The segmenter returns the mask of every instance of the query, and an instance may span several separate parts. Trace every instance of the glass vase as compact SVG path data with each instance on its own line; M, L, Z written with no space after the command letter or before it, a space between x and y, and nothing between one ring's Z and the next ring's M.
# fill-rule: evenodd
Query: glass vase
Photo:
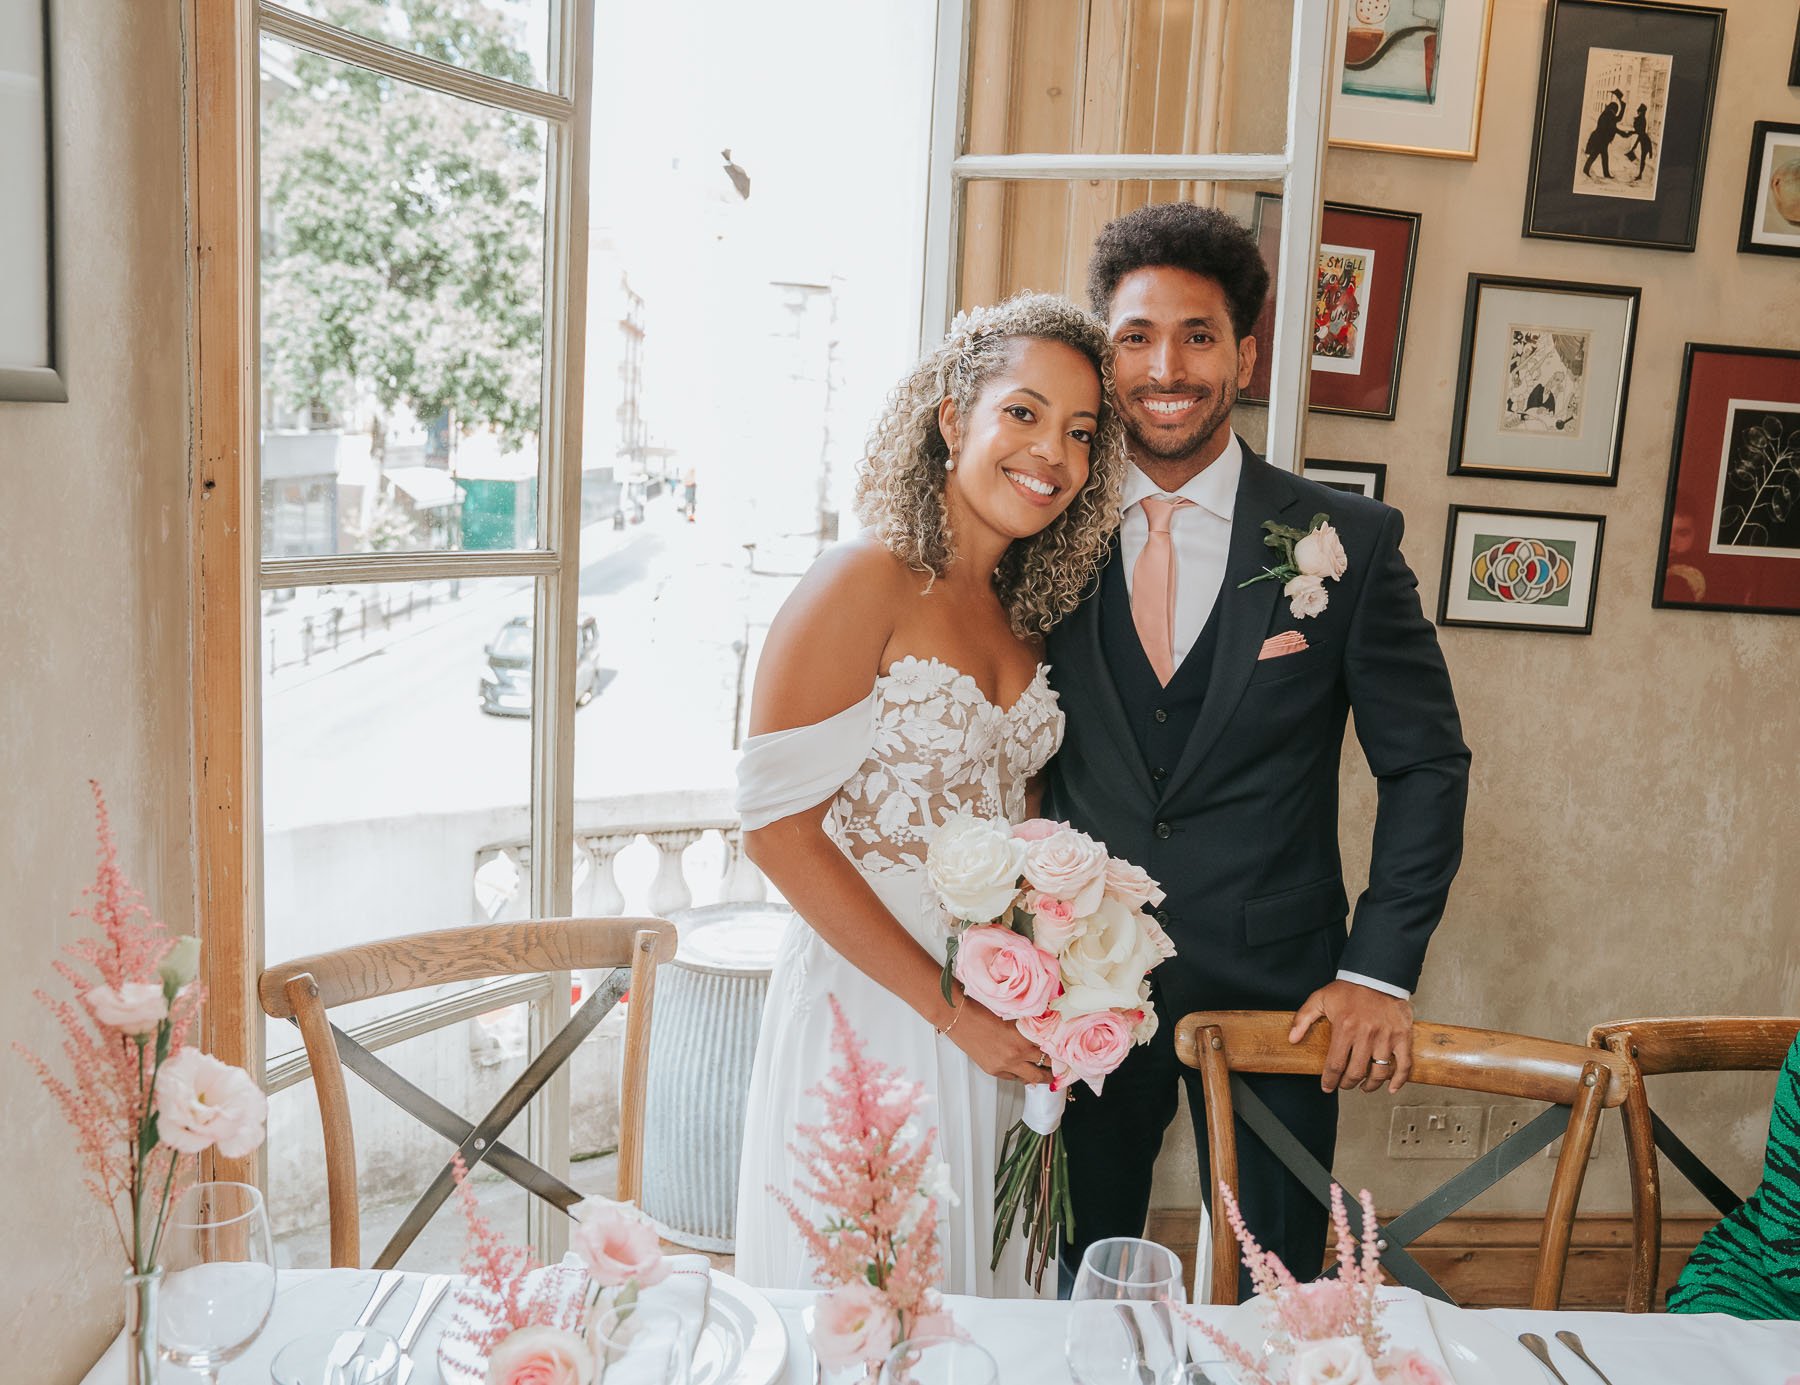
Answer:
M128 1273L124 1276L125 1308L124 1338L127 1352L126 1385L157 1385L159 1360L157 1325L158 1294L164 1271L157 1267L143 1273Z

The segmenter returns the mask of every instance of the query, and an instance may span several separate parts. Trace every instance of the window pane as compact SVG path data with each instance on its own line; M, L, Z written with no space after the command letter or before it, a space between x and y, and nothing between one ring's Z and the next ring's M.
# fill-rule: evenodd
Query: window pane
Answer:
M266 39L262 48L262 550L265 557L417 549L502 549L535 547L542 378L546 141L542 122L428 91Z
M549 30L552 19L552 0L281 0L291 8L335 26L473 72L537 88L546 87Z
M1240 5L1229 8L1197 0L972 0L967 152L974 154L1165 154L1211 152L1276 153L1284 148L1291 9L1287 4ZM1208 33L1208 14L1220 15L1216 31Z

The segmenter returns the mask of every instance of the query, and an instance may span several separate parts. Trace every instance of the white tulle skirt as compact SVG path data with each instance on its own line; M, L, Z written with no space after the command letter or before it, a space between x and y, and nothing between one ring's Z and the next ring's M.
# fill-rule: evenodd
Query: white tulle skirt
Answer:
M835 996L863 1042L868 1056L923 1084L929 1098L923 1120L936 1128L939 1155L948 1165L956 1202L940 1208L939 1243L945 1292L993 1297L1035 1297L1025 1275L1025 1242L1015 1234L996 1271L990 1269L994 1213L993 1178L1002 1139L1022 1110L1023 1085L990 1077L899 998L853 966L797 916L790 921L774 963L749 1092L737 1201L735 1274L752 1285L768 1288L814 1288L813 1266L798 1230L769 1190L789 1192L816 1226L826 1214L799 1194L796 1162L788 1149L798 1125L822 1121L823 1103L810 1094L835 1064L829 997ZM865 875L888 909L924 947L938 955L944 945L935 910L927 898L922 870ZM1054 1265L1045 1276L1045 1295L1054 1295Z

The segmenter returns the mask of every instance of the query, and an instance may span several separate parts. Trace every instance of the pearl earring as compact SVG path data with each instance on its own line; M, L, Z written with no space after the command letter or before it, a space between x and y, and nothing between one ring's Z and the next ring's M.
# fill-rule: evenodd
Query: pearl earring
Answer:
M948 457L945 464L946 471L953 471L956 466L956 458L953 452Z

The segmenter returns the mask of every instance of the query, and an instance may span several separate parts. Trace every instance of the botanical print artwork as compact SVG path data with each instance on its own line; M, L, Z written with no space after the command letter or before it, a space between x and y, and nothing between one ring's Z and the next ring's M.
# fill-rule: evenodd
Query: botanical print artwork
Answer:
M1577 438L1580 434L1586 394L1586 369L1593 334L1586 330L1510 324L1499 430L1503 434Z
M1598 48L1589 48L1580 131L1570 132L1579 144L1573 186L1574 193L1648 201L1655 200L1673 57L1667 55Z
M1732 400L1727 407L1727 419L1711 552L1800 559L1800 409L1793 404Z
M1370 250L1322 244L1317 264L1312 365L1315 370L1346 374L1359 374L1362 369L1365 309L1369 299L1375 253Z
M1435 104L1445 12L1445 0L1354 0L1346 34L1341 92L1346 95Z
M1515 605L1568 607L1577 544L1569 540L1494 536L1477 533L1473 541L1473 553L1468 571L1468 599L1475 603L1494 602Z

